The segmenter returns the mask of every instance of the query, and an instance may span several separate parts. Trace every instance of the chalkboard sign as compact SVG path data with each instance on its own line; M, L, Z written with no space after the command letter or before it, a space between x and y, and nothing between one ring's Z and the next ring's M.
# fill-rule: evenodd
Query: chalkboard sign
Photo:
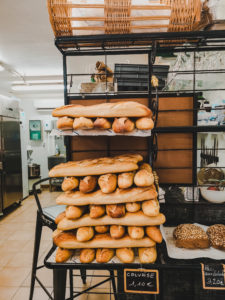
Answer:
M225 290L225 265L221 264L211 264L207 265L205 264L201 264L202 270L202 277L203 289L208 289Z
M124 269L124 288L125 292L130 293L134 293L153 294L159 294L159 279L158 270L137 269Z

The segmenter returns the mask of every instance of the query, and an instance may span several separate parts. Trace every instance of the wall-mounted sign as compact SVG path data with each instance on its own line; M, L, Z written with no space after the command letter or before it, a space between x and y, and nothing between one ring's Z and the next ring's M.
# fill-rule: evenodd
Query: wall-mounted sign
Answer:
M202 279L203 289L223 290L225 290L225 265L221 264L201 264L202 272Z
M137 269L124 269L124 291L128 293L134 293L153 294L159 294L159 275L158 270Z
M30 136L30 140L37 140L35 141L41 140L41 121L39 120L29 120L29 128Z

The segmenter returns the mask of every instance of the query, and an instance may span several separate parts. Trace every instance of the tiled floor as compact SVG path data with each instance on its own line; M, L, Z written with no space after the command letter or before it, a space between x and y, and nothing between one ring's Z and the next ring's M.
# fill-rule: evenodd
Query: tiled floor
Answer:
M37 207L33 196L31 196L23 201L21 206L17 207L10 213L0 219L0 300L25 300L29 299L29 292L31 268L33 249L36 215ZM105 279L105 277L92 277L93 274L101 275L104 276L109 274L105 271L89 271L87 281L86 285L83 284L79 276L74 278L75 291L80 291L100 281ZM52 243L51 236L52 231L48 228L44 227L43 231L39 258L39 262L42 263L45 256L51 247ZM52 292L52 270L44 268L38 271L39 277L51 294ZM55 192L49 193L48 191L44 191L39 195L43 206L55 205L55 199L59 193ZM108 300L111 296L104 294L85 294L75 299L84 300ZM48 297L37 282L36 285L33 300L47 300ZM110 288L109 282L106 283L91 291L92 292L108 293ZM67 284L67 296L69 296L69 284Z

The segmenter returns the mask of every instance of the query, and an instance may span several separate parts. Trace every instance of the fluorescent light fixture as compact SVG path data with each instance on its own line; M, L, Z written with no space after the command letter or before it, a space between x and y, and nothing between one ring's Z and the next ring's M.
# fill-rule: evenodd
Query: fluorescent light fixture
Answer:
M4 65L3 67L0 63L0 72L4 70L5 70Z
M12 85L12 90L17 91L40 91L57 90L62 90L64 89L64 85L62 84L38 84L28 85L25 84L21 85Z

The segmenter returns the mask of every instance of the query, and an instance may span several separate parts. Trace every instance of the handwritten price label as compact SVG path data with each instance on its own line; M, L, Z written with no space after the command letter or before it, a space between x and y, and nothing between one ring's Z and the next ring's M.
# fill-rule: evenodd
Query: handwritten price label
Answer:
M202 279L203 289L210 289L225 290L225 265L221 264L208 264L210 265L201 264L202 272Z

